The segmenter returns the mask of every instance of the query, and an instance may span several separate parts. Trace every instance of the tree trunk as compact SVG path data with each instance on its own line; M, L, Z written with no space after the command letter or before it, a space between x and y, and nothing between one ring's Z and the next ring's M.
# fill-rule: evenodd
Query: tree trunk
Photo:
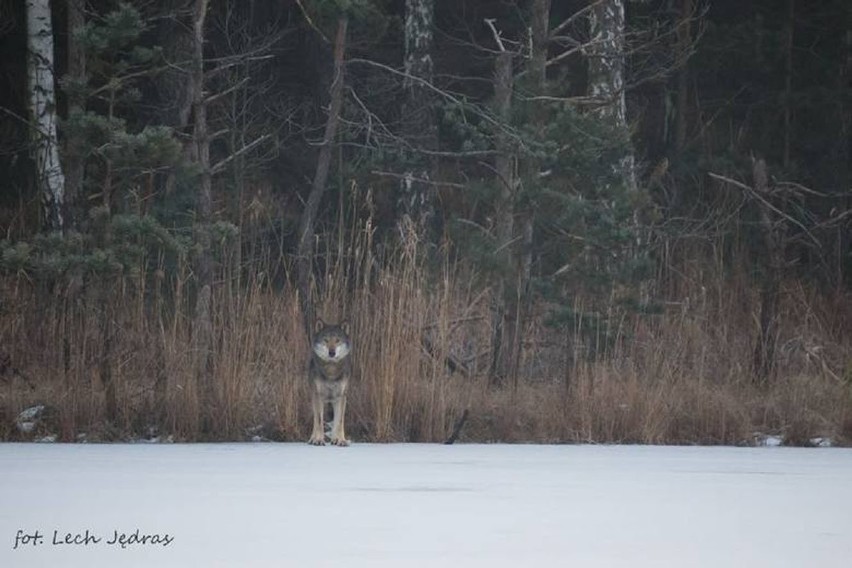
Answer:
M764 159L757 159L753 165L753 176L754 190L762 199L756 201L760 231L762 235L766 252L766 272L761 287L761 300L758 337L754 352L753 372L757 383L763 386L775 371L775 355L778 331L778 313L780 301L780 291L782 274L784 263L784 236L778 233L784 228L774 221L775 213L768 204L770 193L769 179Z
M840 109L841 119L839 123L839 146L842 153L841 161L842 167L839 178L838 188L852 187L852 97L848 97L848 86L852 80L852 7L847 7L847 29L844 36L845 57L841 68L839 88ZM845 225L840 225L837 230L837 290L842 290L847 279L846 271L850 264L848 259L852 259L849 231L845 230ZM845 200L846 211L852 209L852 197L847 193Z
M116 386L112 371L114 331L114 313L110 291L112 287L111 276L104 274L100 287L100 332L101 354L99 367L101 382L104 389L105 403L105 413L107 422L112 426L116 425L118 412L117 407Z
M846 173L852 172L852 98L847 96L842 98L844 102L842 110L843 117L842 121L842 125L845 142L845 153ZM849 15L847 18L849 27L845 34L845 50L846 54L842 76L847 81L852 81L852 7L848 7ZM843 93L845 88L846 82L840 92ZM850 180L847 178L845 181L847 185Z
M437 135L433 107L433 98L431 90L424 86L423 81L431 83L433 76L433 65L431 53L433 40L434 0L405 0L405 78L403 84L406 94L406 99L403 110L405 137L414 147L432 150L437 149ZM434 186L429 182L429 159L415 154L413 166L404 173L400 188L399 202L401 213L401 220L407 217L414 222L421 234L425 234L434 216Z
M795 25L795 0L788 0L788 9L785 38L785 85L783 111L784 121L784 141L782 163L784 169L789 170L791 163L792 118L792 86L793 64L793 45Z
M167 16L161 20L158 26L158 43L163 47L163 55L169 66L164 72L156 76L156 87L161 104L161 109L163 123L178 130L186 128L189 123L193 110L193 100L192 93L188 91L187 73L192 71L186 67L188 62L192 60L195 47L193 24L187 17L194 12L187 10L187 5L191 0L163 0L163 13Z
M69 227L73 227L81 216L80 208L85 168L84 158L78 150L83 146L79 134L66 136L64 147L65 167L66 176L65 197L67 205L67 216L66 223ZM68 45L67 62L67 76L77 84L82 84L86 77L86 52L82 45L75 37L75 32L83 28L85 21L86 0L68 0L66 27ZM85 109L85 98L79 94L74 93L72 88L68 98L68 115L82 113Z
M511 381L513 388L517 388L522 347L521 336L529 309L534 217L532 207L517 208L517 195L518 187L516 155L505 133L498 130L495 165L500 189L495 216L497 244L507 272L496 285L492 309L492 355L490 377L493 385L507 379ZM527 77L530 83L527 90L533 95L545 93L550 0L534 0L531 14L531 54ZM505 51L497 36L501 52L496 62L495 85L495 110L503 123L509 123L511 112L511 99L514 86L511 54ZM536 158L526 158L521 166L525 183L537 184L541 165ZM545 118L540 111L533 110L531 126L539 131L543 129Z
M674 147L676 152L681 152L686 146L688 127L689 75L688 57L692 42L691 24L694 9L693 0L681 0L681 9L680 20L677 26L677 52L679 69L677 75L676 115Z
M516 255L519 261L516 296L517 300L515 323L512 338L512 375L513 387L517 389L518 372L522 351L521 339L525 323L529 314L532 300L530 288L532 273L534 215L532 206L518 212L519 224L515 238L520 247ZM551 0L534 0L532 8L531 31L532 44L529 68L531 84L530 89L533 95L546 95L546 76ZM528 157L524 166L524 176L526 183L539 184L541 165L537 158ZM532 126L537 132L537 138L543 139L547 118L539 106L532 111Z
M42 200L45 223L50 230L62 232L64 225L64 212L65 180L59 159L56 120L56 109L54 79L53 35L49 0L26 0L26 7L28 36L28 86L32 139L31 151L36 168L36 181L38 190Z
M163 12L170 16L159 21L159 42L163 49L163 56L169 64L166 70L154 78L160 104L161 119L164 124L189 137L189 126L193 111L193 95L190 88L193 82L190 76L191 69L187 69L187 62L193 60L195 43L192 22L187 20L187 5L191 0L167 0L163 3ZM166 195L173 191L176 180L174 172L169 170L163 183ZM190 159L193 152L191 143L184 146L184 159Z
M162 430L166 428L167 411L168 375L169 377L166 359L166 341L165 334L166 324L163 320L164 307L163 294L163 278L157 277L154 288L153 311L153 320L158 323L154 326L154 333L149 335L149 341L153 341L155 352L154 356L155 374L153 386L153 398L154 408L152 414L152 421ZM174 305L180 305L179 300L174 297Z
M511 144L506 133L501 130L497 133L497 154L494 165L497 176L496 182L499 188L498 197L495 207L495 230L497 254L503 261L503 269L508 273L500 276L495 284L491 310L492 325L490 382L498 385L507 375L511 374L512 349L516 328L514 321L517 310L512 307L518 304L507 291L508 283L515 281L510 276L515 270L515 262L512 242L514 231L514 199L516 190L515 157ZM511 53L504 51L497 56L495 74L495 111L503 123L510 121L513 86L513 65Z
M344 18L339 19L334 48L334 63L329 112L311 190L300 221L297 257L298 268L297 272L298 286L306 333L310 337L314 322L314 308L310 296L310 282L312 270L316 218L321 200L325 191L332 155L333 146L343 101L344 73L344 56L348 21Z
M212 431L214 417L218 411L218 393L214 382L213 361L212 289L213 284L212 249L210 230L212 219L212 187L209 148L209 138L207 130L207 107L204 90L204 28L209 0L195 0L193 11L193 49L189 88L192 98L192 107L194 123L192 149L193 157L200 171L196 201L196 231L199 248L196 261L196 273L198 292L195 309L193 330L196 355L196 372L201 408L201 428L203 433L208 434Z
M604 0L595 6L590 15L591 46L589 50L589 60L588 69L589 83L588 87L589 95L600 102L599 116L629 140L629 130L626 117L626 101L624 89L624 0ZM613 168L631 193L637 191L634 153L630 149Z

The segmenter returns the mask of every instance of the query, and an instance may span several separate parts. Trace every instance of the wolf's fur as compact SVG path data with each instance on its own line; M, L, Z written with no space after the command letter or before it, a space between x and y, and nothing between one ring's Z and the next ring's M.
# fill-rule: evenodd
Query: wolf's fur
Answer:
M333 407L333 419L330 437L330 444L345 446L349 444L344 432L344 418L346 406L346 393L351 373L351 358L352 342L345 329L346 324L328 325L318 318L311 351L308 373L312 393L313 427L309 443L313 445L325 445L325 436L323 426L325 405L330 402Z

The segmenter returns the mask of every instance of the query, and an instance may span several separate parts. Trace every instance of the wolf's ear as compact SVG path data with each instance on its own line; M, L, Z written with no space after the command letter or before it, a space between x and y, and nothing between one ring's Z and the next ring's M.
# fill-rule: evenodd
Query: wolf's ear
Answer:
M321 331L326 325L324 321L321 318L317 317L316 320L314 328L315 333Z
M339 324L337 325L342 328L345 333L349 334L350 332L350 323L347 317L346 319L341 320Z

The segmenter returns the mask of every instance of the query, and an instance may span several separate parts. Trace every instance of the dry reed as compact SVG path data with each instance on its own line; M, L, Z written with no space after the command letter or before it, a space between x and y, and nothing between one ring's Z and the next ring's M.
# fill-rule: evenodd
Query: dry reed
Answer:
M750 444L758 434L783 434L789 443L808 444L818 436L846 445L852 440L851 343L847 325L852 298L843 295L825 296L797 281L785 283L778 372L769 386L760 388L751 382L750 367L755 331L755 292L743 276L704 268L698 263L680 266L664 314L652 317L626 316L617 323L619 341L592 361L568 352L565 333L542 326L543 311L532 319L526 332L518 386L492 387L484 373L488 356L488 290L477 285L468 265L418 243L412 231L402 247L377 258L372 220L368 217L347 224L342 219L318 241L318 275L314 292L319 315L330 321L349 319L355 343L355 373L347 420L349 434L357 441L443 441L466 408L470 416L460 440L487 442L566 442L684 444ZM194 379L192 346L191 273L184 258L167 270L161 259L149 259L156 269L149 278L118 278L108 283L114 320L112 348L108 361L116 391L117 417L108 422L101 374L104 352L98 325L103 315L96 280L71 297L65 288L40 285L20 274L1 278L0 341L15 369L5 369L0 387L0 436L5 439L20 437L11 423L20 410L40 402L56 409L61 440L110 440L149 436L156 432L182 440L242 440L256 436L277 440L304 440L310 427L305 371L307 348L296 292L278 276L288 271L274 251L258 252L239 263L233 249L225 249L212 305L216 332L215 380L220 390L212 433L199 432L199 398Z

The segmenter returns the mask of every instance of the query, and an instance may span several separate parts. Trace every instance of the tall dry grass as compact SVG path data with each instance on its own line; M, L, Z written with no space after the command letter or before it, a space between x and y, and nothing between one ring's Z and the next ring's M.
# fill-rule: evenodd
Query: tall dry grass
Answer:
M460 440L487 442L613 442L669 444L749 444L760 434L782 434L789 443L804 444L824 436L841 445L852 442L852 338L848 327L852 298L847 294L826 295L795 280L785 283L778 374L767 387L756 387L751 378L752 347L756 333L757 294L747 276L712 262L685 262L667 274L666 311L654 317L625 316L613 323L618 340L592 361L583 357L565 333L544 327L543 305L525 328L520 381L495 389L484 374L489 348L489 293L465 263L416 241L413 230L400 249L378 253L369 214L356 222L340 221L318 241L315 298L318 314L328 321L349 319L355 344L355 373L347 415L348 434L356 441L443 441L465 409L470 414ZM201 433L193 354L191 270L185 259L168 268L161 259L148 259L154 276L117 278L108 284L113 343L107 362L116 388L116 419L107 421L104 383L103 307L100 285L95 281L72 293L67 287L46 287L21 274L1 278L0 341L15 370L5 369L0 387L0 437L18 439L13 423L18 411L39 402L53 407L61 440L116 440L161 433L179 440L243 440L255 436L278 440L305 440L310 422L306 373L307 351L298 299L285 277L287 267L277 252L256 247L243 261L234 248L224 250L212 306L216 333L215 381L220 391L212 432Z

